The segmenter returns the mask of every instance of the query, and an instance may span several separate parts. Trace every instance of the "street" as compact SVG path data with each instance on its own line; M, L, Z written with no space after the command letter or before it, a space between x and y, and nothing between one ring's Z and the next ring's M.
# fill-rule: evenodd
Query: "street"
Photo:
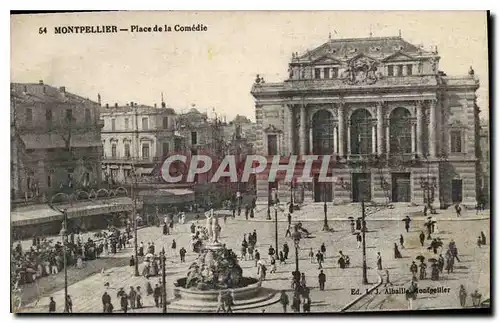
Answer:
M332 232L322 232L323 221L304 221L303 226L311 233L311 237L300 241L299 270L305 273L307 284L311 288L312 312L327 312L340 311L349 303L360 298L348 311L380 310L400 310L409 308L404 295L385 295L385 269L389 270L392 288L407 287L411 277L409 267L416 256L435 257L427 249L430 240L425 242L425 248L420 247L418 235L424 229L422 221L413 221L410 233L405 232L404 223L399 220L368 221L366 235L368 275L369 286L362 285L362 252L357 247L356 236L352 234L348 221L329 221ZM432 236L442 238L446 249L451 238L456 241L461 262L455 264L455 271L451 274L444 273L438 282L429 280L419 281L419 288L443 286L450 289L449 293L421 294L413 304L413 309L427 309L459 307L458 294L459 285L463 283L469 295L477 288L484 298L489 297L489 221L482 219L464 221L460 220L439 221L439 233ZM110 283L107 289L117 312L120 305L115 295L122 286L126 292L132 286L141 286L145 308L131 312L161 312L161 308L155 308L152 296L145 296L146 278L133 276L133 267L128 266L128 260L133 253L133 248L128 248L113 256L87 263L85 269L70 268L68 293L72 296L74 312L102 312L101 296L106 289L104 283ZM188 223L181 226L176 224L172 235L164 236L160 227L147 227L138 231L138 242L154 242L157 254L164 246L167 253L167 299L172 300L173 281L184 276L190 264L197 256L189 246L190 236ZM226 225L221 218L221 240L239 256L243 235L257 230L257 246L262 258L267 259L267 250L270 245L275 245L275 221L265 221L265 208L255 216L259 221L246 221L243 213L234 219L228 217ZM23 294L23 304L29 304L22 310L28 312L47 312L49 296L53 296L57 304L57 311L61 313L64 306L63 276L60 272L57 276L43 277L38 283L27 287ZM293 239L284 237L287 225L286 221L278 221L278 237L280 250L286 240L291 250L286 264L278 265L277 273L269 273L262 286L278 291L285 290L291 300L291 273L295 268ZM311 247L315 254L323 242L326 247L326 258L323 267L326 278L325 292L318 289L318 265L314 259L313 264L307 256ZM252 260L239 260L244 276L257 277L257 271ZM263 308L250 309L244 312L283 312L282 307L278 302ZM351 258L351 267L341 270L337 262L340 250ZM394 259L394 243L399 243L400 233L405 237L405 248L399 250L404 258ZM477 237L482 230L488 239L487 245L479 248L476 243ZM178 250L183 246L187 249L186 263L180 264ZM384 282L369 295L362 296L366 289L375 285L381 277ZM383 271L376 270L376 256L381 251ZM174 238L177 243L176 254L169 248ZM160 277L149 278L153 288ZM41 298L36 302L37 288L36 284ZM319 219L323 216L321 211L315 216ZM205 225L205 221L199 220L198 225ZM271 213L274 220L274 209Z

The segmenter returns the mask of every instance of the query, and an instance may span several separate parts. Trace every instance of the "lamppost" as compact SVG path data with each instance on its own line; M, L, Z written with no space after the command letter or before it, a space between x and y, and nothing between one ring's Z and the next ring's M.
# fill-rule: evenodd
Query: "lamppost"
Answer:
M50 199L49 207L53 209L62 213L63 215L62 229L61 229L60 233L63 244L63 254L64 276L64 295L65 299L64 304L65 304L64 309L64 313L69 313L68 300L68 286L67 263L67 234L68 236L67 223L68 219L67 214L67 208L62 210L59 209L53 205L53 201L57 196L61 196L70 201L72 206L72 196L64 193L57 193Z
M299 245L301 237L301 235L298 229L297 225L295 225L294 229L294 233L292 234L292 238L294 242L295 250L295 270L293 274L294 279L295 283L295 289L297 289L300 285L300 281L299 260L299 254L298 249L299 251Z
M366 230L366 223L365 218L366 214L364 200L362 200L362 221L361 225L362 237L362 254L363 258L362 269L362 283L366 285L368 284L367 273L366 252L366 238L365 234Z
M162 301L163 313L167 313L167 306L166 287L166 261L165 250L163 246L161 253L162 271Z
M424 202L427 206L430 212L432 213L432 205L434 198L434 191L437 187L436 178L430 176L430 164L428 159L426 155L424 158L426 159L427 165L427 177L421 176L420 179L420 185L421 187L424 191Z
M294 209L293 198L293 191L295 182L293 179L290 184L290 202L289 213L292 214L293 214Z
M326 187L326 183L323 183L323 192L324 206L323 204L324 212L324 220L323 231L330 231L329 224L328 226L327 209L327 205L326 201L327 199Z
M269 187L268 192L268 199L267 214L267 218L265 219L270 220L271 220L270 207L272 203L272 193Z
M279 249L278 240L278 205L276 204L274 205L275 215L275 242L276 254Z
M134 255L135 259L134 268L134 274L136 277L140 276L138 266L138 254L137 231L137 200L136 196L137 184L137 178L136 173L135 166L133 166L132 173L133 179L133 183L131 183L131 197L133 200L133 216L134 244Z

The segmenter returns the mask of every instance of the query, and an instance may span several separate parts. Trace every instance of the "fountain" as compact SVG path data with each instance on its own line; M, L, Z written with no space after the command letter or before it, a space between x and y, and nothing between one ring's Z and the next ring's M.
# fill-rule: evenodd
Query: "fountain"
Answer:
M218 304L218 298L220 293L226 294L231 293L234 303L233 310L241 310L268 305L279 301L279 295L273 290L262 287L258 279L243 276L243 271L238 262L236 254L219 241L221 229L216 215L211 211L206 213L207 219L206 228L208 232L209 240L202 250L198 258L190 266L186 276L177 280L174 284L174 298L169 305L169 309L184 312L211 312L216 311Z

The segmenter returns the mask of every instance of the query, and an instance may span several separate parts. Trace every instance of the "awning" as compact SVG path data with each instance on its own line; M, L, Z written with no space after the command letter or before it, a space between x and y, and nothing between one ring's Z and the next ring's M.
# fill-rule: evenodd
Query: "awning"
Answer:
M126 197L121 197L117 198L114 198L90 201L83 201L75 202L72 204L56 204L55 207L61 210L67 209L68 219L118 212L131 212L133 209L133 199ZM63 214L60 212L52 209L46 204L40 204L31 206L23 207L18 208L11 212L11 224L15 227L63 220ZM138 201L137 204L137 209L142 208L142 203Z
M61 135L55 134L51 134L45 133L47 134L22 134L21 137L27 149L39 149L44 148L42 149L59 148L65 148L66 146L64 141Z
M154 190L150 190L140 191L139 194L145 204L178 204L182 203L191 202L195 200L195 195L192 190L184 189L158 189Z
M21 226L30 224L34 224L59 220L62 221L63 217L62 213L52 209L47 205L35 205L31 206L23 207L16 209L11 212L11 226Z

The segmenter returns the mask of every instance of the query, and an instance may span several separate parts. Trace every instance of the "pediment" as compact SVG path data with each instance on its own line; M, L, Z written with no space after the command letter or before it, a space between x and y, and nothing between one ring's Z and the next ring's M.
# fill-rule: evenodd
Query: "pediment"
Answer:
M383 59L384 62L395 61L404 61L415 60L415 58L407 54L400 51L394 53Z
M281 130L277 128L277 127L273 125L269 125L268 127L264 129L264 132L267 133L280 133L281 131Z
M350 63L362 62L365 63L376 63L380 62L376 59L363 53L361 53L355 56L350 59L349 60Z
M321 64L328 65L342 65L342 62L328 55L324 56L323 56L313 61L313 64L323 65Z

